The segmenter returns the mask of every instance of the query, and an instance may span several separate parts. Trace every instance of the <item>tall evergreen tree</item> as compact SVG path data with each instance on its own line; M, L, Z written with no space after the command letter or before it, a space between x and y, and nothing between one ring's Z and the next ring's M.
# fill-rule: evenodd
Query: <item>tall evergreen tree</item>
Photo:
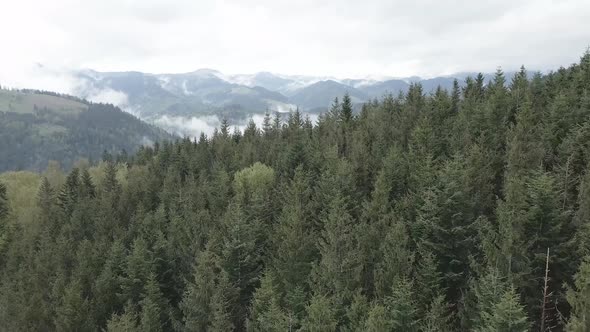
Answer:
M352 102L349 94L345 93L342 100L341 106L340 117L341 121L347 124L352 120L353 116Z
M579 269L574 278L574 287L568 289L566 298L572 309L572 313L565 330L572 332L590 331L590 256L587 256L582 262Z
M308 332L332 332L337 330L337 320L331 303L328 298L320 295L316 295L311 299L310 303L307 307L307 316L304 322L301 330Z
M494 305L490 313L486 312L482 312L482 325L474 330L476 331L490 331L525 332L530 330L530 326L524 308L519 304L518 297L514 288L511 288L507 291L505 291Z
M339 195L332 199L327 217L323 220L324 226L318 246L321 258L314 268L312 277L314 283L313 287L316 294L328 294L333 296L333 304L340 314L352 299L355 289L360 286L360 277L362 268L355 226L352 216L346 210L343 198Z

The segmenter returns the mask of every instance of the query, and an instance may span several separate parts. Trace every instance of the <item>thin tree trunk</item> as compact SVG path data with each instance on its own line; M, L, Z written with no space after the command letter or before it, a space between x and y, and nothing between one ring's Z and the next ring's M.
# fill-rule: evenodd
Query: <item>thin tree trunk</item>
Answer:
M550 249L548 248L547 247L546 265L544 281L543 294L542 307L541 318L540 331L543 332L545 331L545 322L547 318L546 313L546 309L548 297L551 295L549 294L548 293L548 279L549 279L548 275L549 269L548 267L549 263L549 259Z

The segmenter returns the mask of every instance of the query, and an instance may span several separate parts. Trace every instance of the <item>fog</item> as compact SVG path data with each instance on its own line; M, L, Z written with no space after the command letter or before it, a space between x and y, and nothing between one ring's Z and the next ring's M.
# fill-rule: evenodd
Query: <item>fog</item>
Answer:
M214 115L198 116L189 117L164 115L155 119L149 120L150 123L162 128L170 133L183 137L198 138L203 132L206 136L211 137L216 129L219 129L222 121L218 116ZM243 132L251 120L256 124L257 128L261 129L263 125L265 113L250 115L246 120L234 121L229 121L232 132L236 129ZM314 124L318 121L319 114L303 113L303 118L308 117ZM288 113L284 112L279 114L281 114L283 123L287 120Z

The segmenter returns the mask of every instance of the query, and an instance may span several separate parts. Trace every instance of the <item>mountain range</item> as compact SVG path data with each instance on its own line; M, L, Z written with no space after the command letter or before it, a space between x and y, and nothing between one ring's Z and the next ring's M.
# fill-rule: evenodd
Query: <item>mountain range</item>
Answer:
M246 119L251 114L269 111L287 112L296 108L309 113L318 113L328 108L335 98L348 93L354 103L362 103L389 93L396 94L407 91L411 83L421 83L426 94L432 92L439 86L450 89L456 77L463 84L465 77L475 74L459 74L451 76L422 79L418 77L398 78L339 79L330 77L323 77L273 74L269 72L260 72L249 75L226 75L214 69L200 69L189 73L169 74L154 74L138 72L100 72L92 70L80 71L75 74L81 83L75 94L83 98L93 99L93 95L107 91L124 95L124 101L117 103L128 111L148 120L163 116L192 116L215 115L238 120ZM487 74L486 79L490 79L493 75Z

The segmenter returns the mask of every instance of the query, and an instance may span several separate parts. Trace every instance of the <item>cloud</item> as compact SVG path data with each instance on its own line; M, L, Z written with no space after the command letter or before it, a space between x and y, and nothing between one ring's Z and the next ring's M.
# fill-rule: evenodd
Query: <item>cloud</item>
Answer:
M64 68L50 67L37 63L25 63L17 60L13 63L3 63L4 59L0 65L0 85L13 88L32 88L42 90L52 91L62 93L73 93L82 82L75 78L69 70Z
M129 104L128 100L128 96L124 93L120 91L116 91L109 88L105 89L99 90L94 89L87 92L87 99L93 102L100 103L110 103L121 108L126 108Z
M203 133L208 136L212 135L215 129L221 125L220 119L216 116L190 117L172 116L165 115L151 121L156 125L159 126L166 130L179 136L198 137Z
M171 116L165 115L151 120L150 122L172 133L182 137L198 138L203 132L208 138L212 136L216 128L219 129L221 125L221 121L218 116L211 115L196 117ZM232 130L236 129L242 132L248 125L250 121L253 121L260 130L263 126L265 114L259 113L261 114L253 114L246 120L230 123ZM307 116L315 124L319 118L319 114L311 114L303 113L304 120ZM282 120L283 122L287 120L288 114L282 113Z
M0 41L3 51L0 67L0 84L12 84L24 87L51 86L51 81L39 78L27 68L38 62L51 68L112 70L138 70L146 72L185 72L204 67L215 68L227 73L255 72L264 70L289 74L326 75L340 77L364 77L368 75L404 76L419 75L428 77L462 71L492 71L499 65L510 71L525 63L528 68L546 70L577 61L590 42L590 31L586 28L590 18L590 2L583 0L460 1L456 0L443 1L425 0L412 1L370 0L365 1L339 0L313 1L261 0L253 1L233 0L221 1L107 0L86 2L82 7L77 0L34 1L24 0L5 3L0 14ZM68 88L60 86L54 90Z

